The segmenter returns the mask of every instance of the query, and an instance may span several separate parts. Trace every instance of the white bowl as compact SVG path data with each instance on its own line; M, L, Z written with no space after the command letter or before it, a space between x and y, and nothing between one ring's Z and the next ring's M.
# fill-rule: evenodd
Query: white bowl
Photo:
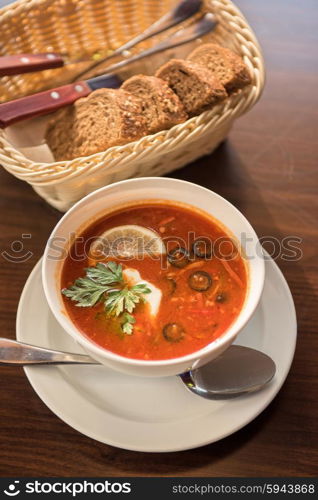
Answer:
M218 194L195 184L171 178L149 177L122 181L102 188L90 194L74 205L62 218L56 226L49 239L44 254L42 272L43 286L48 303L55 317L68 334L76 340L90 356L113 369L137 376L165 376L176 375L190 369L196 368L215 358L227 349L253 314L261 296L264 282L264 261L257 235L247 220L236 208ZM78 330L66 313L60 289L60 275L64 258L70 243L70 235L79 234L87 226L104 213L120 205L137 201L150 199L171 200L191 205L204 211L220 221L228 230L229 234L237 240L246 256L248 275L248 288L246 298L241 311L236 319L223 335L198 351L188 355L172 359L150 361L133 359L121 356L98 346Z

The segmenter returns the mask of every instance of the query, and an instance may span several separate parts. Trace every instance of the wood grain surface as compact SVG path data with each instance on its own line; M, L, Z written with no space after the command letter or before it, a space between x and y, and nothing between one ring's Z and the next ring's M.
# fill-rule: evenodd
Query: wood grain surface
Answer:
M255 420L237 433L217 443L193 450L168 454L148 454L126 451L101 444L81 435L58 419L41 401L33 391L21 369L1 367L0 437L1 441L0 476L136 476L141 475L170 476L315 476L318 471L318 372L317 235L317 187L318 148L317 143L317 30L315 24L318 12L317 0L269 0L265 1L237 0L237 4L243 11L253 27L263 47L267 70L266 88L260 101L251 112L237 121L228 139L216 152L173 174L177 178L193 181L215 191L228 199L246 215L260 236L273 236L281 239L290 235L301 238L302 257L297 263L276 259L292 290L298 315L299 333L296 354L288 379L271 405ZM15 321L19 297L30 271L41 256L46 240L61 215L39 198L27 184L16 179L1 168L0 173L0 239L0 320L1 336L15 338ZM15 240L21 240L23 234L31 234L32 238L24 240L26 250L33 253L25 263L8 263L3 255Z

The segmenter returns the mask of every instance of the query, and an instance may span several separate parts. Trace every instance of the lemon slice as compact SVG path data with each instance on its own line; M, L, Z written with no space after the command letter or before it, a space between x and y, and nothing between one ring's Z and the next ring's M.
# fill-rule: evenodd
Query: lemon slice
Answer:
M132 258L147 256L154 257L166 253L166 249L162 239L156 232L144 227L137 225L122 225L110 229L101 234L92 244L90 248L90 258L96 259L105 257Z

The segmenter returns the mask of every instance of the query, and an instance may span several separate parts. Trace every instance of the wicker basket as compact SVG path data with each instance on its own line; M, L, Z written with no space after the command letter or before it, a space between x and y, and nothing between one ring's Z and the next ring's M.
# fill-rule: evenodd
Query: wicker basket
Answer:
M264 82L264 69L262 56L257 40L242 14L229 0L207 0L204 9L215 13L219 22L217 29L207 38L233 49L243 57L252 75L252 85L206 112L168 130L157 133L120 147L113 147L104 152L70 161L51 162L45 155L41 156L41 146L28 149L28 138L36 136L42 138L44 129L43 122L34 120L0 131L0 162L7 171L32 185L36 192L57 209L64 211L86 194L104 185L130 177L162 175L181 167L201 156L210 153L227 135L234 119L251 108L260 96ZM106 48L113 49L144 29L176 3L176 0L78 0L21 0L0 10L0 20L2 44L0 54L52 51L67 53L74 58L83 53L91 55ZM73 65L63 69L48 70L43 72L2 78L0 84L0 95L2 100L8 100L69 81L78 67ZM166 53L145 63L136 69L149 74L172 54ZM157 40L151 40L138 46L137 52L151 45ZM194 48L191 44L181 48L181 56Z

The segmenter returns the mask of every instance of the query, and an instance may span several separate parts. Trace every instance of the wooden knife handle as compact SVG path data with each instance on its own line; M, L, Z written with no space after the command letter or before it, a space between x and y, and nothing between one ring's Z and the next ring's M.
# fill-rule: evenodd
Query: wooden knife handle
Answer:
M46 91L0 104L0 127L4 128L12 124L23 120L29 118L46 114L65 106L71 104L81 97L84 97L91 93L91 90L85 81L80 81L75 83L62 86L58 88Z
M14 75L31 72L54 68L60 67L64 65L63 59L61 55L57 53L40 53L38 54L24 54L12 55L4 56L0 57L0 77L8 75Z

